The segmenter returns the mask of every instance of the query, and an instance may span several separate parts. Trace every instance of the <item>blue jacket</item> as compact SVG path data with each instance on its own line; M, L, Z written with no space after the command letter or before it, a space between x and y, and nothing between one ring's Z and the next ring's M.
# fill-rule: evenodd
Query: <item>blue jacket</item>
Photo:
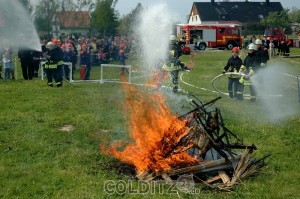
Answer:
M88 67L92 66L91 65L90 56L87 52L81 52L80 57L80 65L86 65Z

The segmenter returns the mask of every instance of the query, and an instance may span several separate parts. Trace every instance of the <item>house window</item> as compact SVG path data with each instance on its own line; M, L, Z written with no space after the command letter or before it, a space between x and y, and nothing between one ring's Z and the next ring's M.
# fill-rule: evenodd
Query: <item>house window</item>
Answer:
M197 16L194 17L196 18L195 21L199 20L197 18Z

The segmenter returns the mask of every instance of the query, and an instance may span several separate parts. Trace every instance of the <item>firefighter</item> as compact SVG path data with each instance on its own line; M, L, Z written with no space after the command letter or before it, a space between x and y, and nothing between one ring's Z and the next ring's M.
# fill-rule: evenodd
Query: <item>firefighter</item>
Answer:
M19 49L18 53L18 57L21 64L22 73L24 80L32 80L32 79L34 75L34 69L32 65L32 61L33 59L32 54L32 50L28 49L27 49L21 48L23 49Z
M285 55L286 48L286 44L284 40L279 43L277 55Z
M286 56L290 56L290 48L292 45L292 41L289 39L287 39L286 42L285 55Z
M261 40L260 39L256 39L255 42L256 47L257 51L256 55L260 61L260 66L256 67L258 68L253 68L254 71L255 69L255 71L260 68L266 67L267 61L269 60L269 56L268 49L265 45L263 45Z
M63 63L63 53L61 49L58 45L59 45L59 41L57 40L53 40L53 42L48 42L46 46L48 50L45 54L44 52L44 57L46 60L45 68L48 82L48 86L53 87L53 77L55 81L57 87L62 87L63 83L62 71Z
M175 35L171 35L169 39L170 40L169 51L168 57L166 63L165 62L162 68L165 70L170 72L171 73L172 81L174 85L173 90L174 93L178 92L178 81L179 71L185 71L189 72L190 70L185 64L181 62L179 58L183 53L181 47L176 41L176 37Z
M80 79L83 80L89 80L90 78L91 63L90 58L90 54L88 52L88 48L86 44L83 44L81 47L82 51L81 49L80 56L80 67L81 65L80 72Z
M242 61L238 54L240 50L238 47L234 47L232 50L233 55L230 57L226 65L223 70L223 74L225 74L227 72L237 73L235 74L232 74L228 76L228 87L229 97L232 99L236 99L237 97L237 87L239 83L239 75L237 74L238 73L242 64Z
M244 86L249 86L250 88L250 96L251 94L250 102L255 102L256 100L256 93L252 84L251 79L254 74L254 72L253 68L256 68L260 63L257 56L256 55L257 52L256 51L257 49L255 44L251 43L248 47L248 54L245 59L242 66L240 68L239 73L240 77L238 86L237 90L237 99L239 100L243 100L243 96Z

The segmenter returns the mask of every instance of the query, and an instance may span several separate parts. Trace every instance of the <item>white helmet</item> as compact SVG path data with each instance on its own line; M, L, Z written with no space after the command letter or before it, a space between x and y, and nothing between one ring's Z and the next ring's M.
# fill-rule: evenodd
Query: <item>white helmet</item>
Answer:
M256 45L262 45L262 41L260 39L256 39L255 42Z
M47 49L51 50L55 48L55 46L53 42L48 42L46 46Z
M171 41L175 41L176 40L176 36L174 35L170 35L169 40Z
M250 43L248 46L248 50L257 50L257 48L255 44L254 43Z

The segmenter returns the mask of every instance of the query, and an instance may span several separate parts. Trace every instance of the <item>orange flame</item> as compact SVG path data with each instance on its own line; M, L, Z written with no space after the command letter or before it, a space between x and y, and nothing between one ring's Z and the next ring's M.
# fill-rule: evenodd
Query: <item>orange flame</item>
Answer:
M110 146L109 153L126 163L134 165L139 172L143 172L151 170L157 172L179 167L181 165L185 165L194 164L198 162L197 158L192 157L186 152L179 152L175 154L168 154L172 147L174 147L182 137L189 133L190 128L186 126L186 121L178 119L177 115L170 112L164 103L165 99L160 93L149 94L145 91L139 91L133 86L124 84L123 87L127 94L125 104L126 110L130 117L128 125L128 130L133 140L132 144L127 145L123 151L119 151L120 143L114 144Z
M170 73L164 70L157 70L159 71L152 72L150 75L150 76L152 79L150 81L146 82L146 85L153 86L153 85L156 86L161 86L162 82L164 82L167 78L169 74Z

